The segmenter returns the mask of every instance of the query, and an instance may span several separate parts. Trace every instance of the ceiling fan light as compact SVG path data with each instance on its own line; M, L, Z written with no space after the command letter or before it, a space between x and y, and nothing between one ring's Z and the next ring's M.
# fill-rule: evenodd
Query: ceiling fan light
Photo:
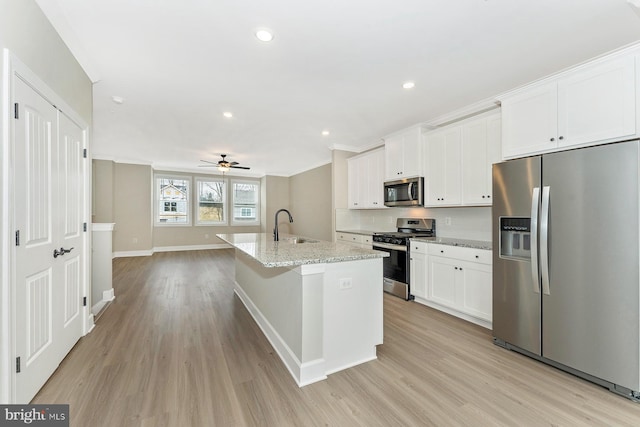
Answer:
M223 172L228 172L230 168L225 166L218 166L218 169L219 171L225 173Z

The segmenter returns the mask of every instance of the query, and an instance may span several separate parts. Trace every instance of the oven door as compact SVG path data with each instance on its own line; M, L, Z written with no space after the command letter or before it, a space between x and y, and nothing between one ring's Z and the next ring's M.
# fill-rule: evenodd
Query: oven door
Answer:
M407 246L389 244L373 241L373 249L389 253L389 257L383 258L383 275L384 279L383 284L384 291L408 300L410 293L409 291Z

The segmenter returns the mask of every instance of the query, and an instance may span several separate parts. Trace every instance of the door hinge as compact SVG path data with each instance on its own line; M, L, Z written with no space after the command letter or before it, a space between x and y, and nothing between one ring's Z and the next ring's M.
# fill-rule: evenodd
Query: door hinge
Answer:
M16 373L20 373L21 371L21 366L20 357L17 357L16 360Z
M83 224L83 231L86 232L87 232L87 224L85 221Z
M14 117L15 119L19 119L19 105L18 103L14 103Z
M85 297L87 296L83 297L83 306L86 306L87 304L87 297Z
M87 150L85 147L83 150L83 158L87 158Z
M20 232L18 229L15 233L15 244L16 246L20 246Z

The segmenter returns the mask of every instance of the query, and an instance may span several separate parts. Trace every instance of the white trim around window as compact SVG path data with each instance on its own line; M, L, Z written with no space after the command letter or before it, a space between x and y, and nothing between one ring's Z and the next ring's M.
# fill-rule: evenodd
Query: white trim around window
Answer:
M260 225L260 202L261 192L259 180L237 179L231 178L229 182L229 186L231 194L230 201L229 218L230 216L232 226L255 226Z
M196 177L194 191L194 211L195 225L202 226L214 226L227 225L228 219L228 206L227 189L228 183L225 178L211 176L213 177Z
M192 183L191 177L182 175L154 174L154 226L189 226L192 224L191 217L191 208L190 204Z

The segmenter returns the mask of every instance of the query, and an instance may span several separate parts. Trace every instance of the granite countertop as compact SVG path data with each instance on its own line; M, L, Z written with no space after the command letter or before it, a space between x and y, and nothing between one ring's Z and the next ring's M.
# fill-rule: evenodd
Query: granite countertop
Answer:
M443 245L464 247L477 249L488 250L492 250L492 241L486 241L472 240L451 238L439 237L419 237L417 238L412 238L411 241L417 241Z
M253 258L265 267L286 267L310 264L332 263L385 257L390 255L385 252L362 248L342 243L336 243L285 234L280 234L280 241L274 242L272 233L237 233L233 234L216 234L216 236L231 245ZM295 239L305 239L305 243L295 243Z

